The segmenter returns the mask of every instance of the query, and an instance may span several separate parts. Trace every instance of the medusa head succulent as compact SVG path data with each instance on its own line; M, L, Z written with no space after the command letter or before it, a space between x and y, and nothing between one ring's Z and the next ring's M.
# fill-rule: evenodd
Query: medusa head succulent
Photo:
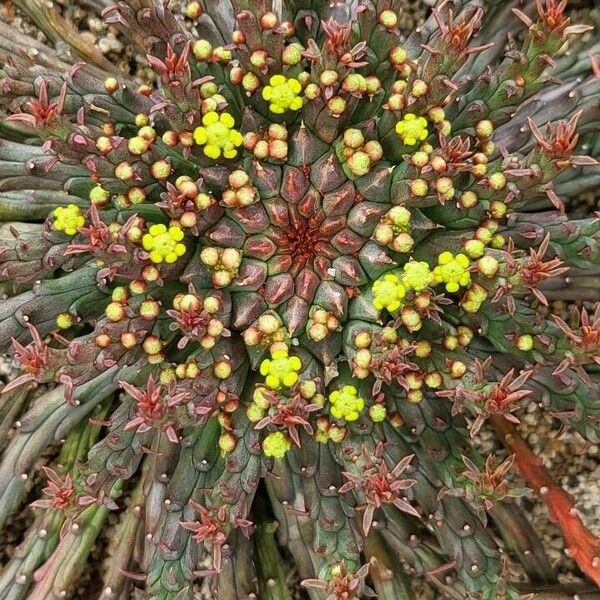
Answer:
M73 48L73 61L2 26L0 207L1 341L11 348L24 373L3 388L0 521L5 526L18 509L33 499L31 525L0 576L1 598L69 598L95 544L107 545L98 598L188 599L208 584L214 598L291 599L281 555L285 553L312 599L415 598L407 573L419 574L458 598L516 598L519 592L503 578L501 552L510 549L534 579L554 577L541 548L510 538L516 527L533 536L514 502L506 474L514 466L546 502L582 572L600 583L600 547L563 494L518 436L513 423L533 401L594 443L600 434L599 378L600 313L579 312L567 320L549 314L547 295L598 269L600 257L598 218L569 218L562 202L599 182L600 62L589 27L570 23L564 2L440 2L424 25L405 38L397 27L401 3L395 0L191 2L182 16L154 0L126 0L103 9L103 17L144 50L155 81L137 82L64 31ZM483 457L474 441L482 427L493 427L511 458ZM32 384L44 391L31 400Z

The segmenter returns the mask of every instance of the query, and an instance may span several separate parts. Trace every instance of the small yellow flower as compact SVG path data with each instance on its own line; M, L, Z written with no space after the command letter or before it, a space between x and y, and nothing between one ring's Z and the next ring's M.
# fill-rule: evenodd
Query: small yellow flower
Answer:
M61 231L68 235L72 236L77 233L77 229L85 224L85 220L79 207L73 204L70 204L66 207L58 207L52 212L55 218L54 223L54 227L57 231Z
M68 313L60 313L56 318L56 324L59 329L68 329L74 325L76 321L76 319L72 314Z
M281 114L288 110L298 111L303 105L303 98L299 95L302 91L302 87L299 81L294 78L287 78L280 74L271 77L269 84L262 89L262 97L269 102L269 107L270 111L277 114Z
M429 265L425 262L421 261L412 261L412 260L404 265L401 280L403 284L407 289L411 289L417 292L422 291L432 284L434 279L434 276L430 269Z
M167 262L168 263L173 263L186 252L186 246L181 242L184 236L183 232L180 227L175 226L168 228L163 224L155 224L150 226L149 231L143 236L142 241L143 248L148 252L152 262L157 263Z
M237 154L237 148L243 144L243 136L238 130L234 129L235 122L231 114L226 112L219 114L215 111L210 111L205 114L202 120L203 126L197 127L194 131L194 139L197 145L204 146L203 150L205 155L213 159L218 159L222 154L225 159L234 158Z
M292 387L298 380L298 373L302 366L300 359L296 356L288 356L288 350L278 350L272 353L272 359L267 359L263 360L260 366L260 371L261 375L265 376L265 384L272 389L278 389L282 387Z
M288 437L283 432L278 431L268 434L265 438L262 443L263 452L265 456L277 458L282 458L291 447L291 443Z
M331 415L338 419L343 419L347 421L354 421L358 419L360 412L364 409L365 403L363 398L359 397L356 387L351 385L347 385L338 390L334 391L330 393L329 398L331 405L330 411Z
M405 297L406 289L400 281L399 277L395 274L387 273L374 282L372 289L373 299L373 306L379 310L386 309L391 312L400 308L402 299Z
M438 258L438 265L434 270L435 283L445 283L446 291L453 293L458 291L461 286L465 288L471 281L469 270L470 262L468 257L462 253L454 256L451 252L447 251L440 254Z
M385 406L381 404L375 404L370 407L369 411L369 415L372 421L376 423L384 421L387 415L387 411Z
M423 141L429 136L428 128L428 124L426 119L422 117L417 117L414 113L409 113L404 116L403 120L398 122L396 125L396 131L405 145L412 146L416 145L418 142Z

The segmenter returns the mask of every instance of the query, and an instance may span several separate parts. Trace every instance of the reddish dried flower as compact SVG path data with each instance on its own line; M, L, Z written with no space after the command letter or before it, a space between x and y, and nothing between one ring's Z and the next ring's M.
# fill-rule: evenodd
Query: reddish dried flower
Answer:
M7 121L20 122L32 127L37 127L41 126L48 127L52 127L63 114L64 110L67 91L67 82L62 85L59 97L56 102L48 100L48 81L42 80L40 84L37 99L32 99L27 103L26 108L27 112L22 112L11 115L7 117Z
M270 402L273 407L269 409L269 414L255 425L255 429L259 430L271 425L287 429L288 435L297 447L301 447L300 438L299 439L298 427L302 427L308 435L313 435L313 428L309 422L310 414L321 409L321 405L311 404L298 393L294 394L292 398L287 399L279 397L276 393L265 390L261 392L262 396Z
M536 0L536 8L542 23L546 29L560 33L569 25L570 19L565 16L565 10L567 6L567 0Z
M575 367L579 375L586 381L590 381L589 376L581 367L587 364L593 363L600 364L600 304L595 309L594 313L591 318L586 309L582 308L580 312L576 312L576 321L573 327L569 326L564 320L557 315L552 315L553 319L572 344L571 351L567 352L565 357L555 369L553 374L560 375L570 367Z
M366 595L372 595L372 591L364 586L364 582L369 571L369 565L363 565L359 570L354 573L350 572L345 564L341 563L331 568L332 574L332 578L326 581L318 579L306 579L301 582L301 585L306 588L320 590L328 594L324 600L358 600Z
M343 472L344 477L349 480L339 488L339 493L345 493L351 490L361 491L365 498L365 505L360 509L364 510L362 524L364 534L368 535L372 523L375 510L386 504L391 504L402 511L418 517L419 513L401 496L417 482L413 479L405 479L401 477L411 464L414 455L404 456L393 469L389 469L383 457L384 446L381 442L377 446L372 456L367 448L363 448L362 457L362 462L359 474Z
M253 524L250 520L240 518L234 515L230 515L229 506L211 507L207 508L194 500L190 500L189 504L198 514L201 520L197 521L180 521L180 525L184 528L193 533L193 539L199 543L210 542L212 546L213 560L212 568L217 572L221 572L222 556L222 551L227 539L228 533L232 527L240 527L243 531L251 528Z
M511 369L498 383L489 382L485 375L485 371L491 366L493 358L489 357L482 363L476 358L474 364L475 375L473 388L458 387L437 391L435 395L453 400L452 413L457 414L466 407L477 415L469 431L472 438L477 435L485 421L493 415L500 415L512 422L518 423L520 421L512 413L519 408L519 401L532 394L533 390L521 389L524 384L532 374L531 370L524 371L515 377L515 369Z
M568 271L568 266L560 266L564 263L559 258L555 258L545 261L543 259L548 249L550 241L550 236L548 233L537 250L530 248L530 253L521 268L520 275L522 281L526 287L543 305L547 306L548 302L546 298L539 288L540 284L548 279L559 276Z
M166 49L166 54L164 61L155 56L148 54L147 57L149 63L158 73L163 81L172 87L177 87L181 86L182 80L189 75L189 54L191 46L191 42L187 42L184 46L180 54L176 53L171 44L167 44Z
M508 496L515 495L510 489L506 478L514 463L514 456L510 456L498 464L493 455L489 454L486 458L483 469L478 468L468 457L463 456L463 462L468 469L461 474L472 482L475 488L475 493L476 497L483 501L484 506L486 510L490 510L496 502Z
M42 492L50 498L36 500L29 506L40 508L54 508L64 510L74 505L75 491L71 477L68 473L62 478L51 468L44 466L42 468L47 478L47 487L43 488Z
M578 147L579 135L577 132L577 125L583 111L578 111L567 121L560 121L553 125L548 123L544 132L542 132L531 118L528 118L529 126L539 145L544 151L549 156L554 160L557 167L563 169L571 165L576 166L594 166L598 164L597 160L589 156L573 155L574 150Z
M189 398L189 392L178 392L172 384L166 389L160 384L156 384L154 377L150 374L145 388L141 389L125 381L118 382L124 390L136 400L136 415L125 425L125 430L136 428L137 433L142 434L154 428L163 429L171 443L179 443L179 438L177 434L177 421L175 413L175 409Z
M462 53L471 54L482 50L491 46L492 44L476 47L467 48L475 32L479 29L483 15L483 8L477 7L470 16L463 14L455 19L453 10L448 9L445 21L442 14L442 10L446 3L444 2L434 9L432 13L437 22L440 33L440 38L444 41L444 46L449 46L451 51L458 55ZM435 49L433 52L438 53Z
M376 379L373 389L373 394L377 394L381 391L382 383L390 385L393 381L407 390L409 389L405 377L408 373L419 370L419 366L408 360L407 356L413 352L414 348L411 346L401 347L397 344L390 347L375 348L369 367L372 374Z
M441 135L439 136L440 148L440 154L446 162L449 169L464 170L468 170L472 167L467 161L473 154L471 147L471 142L470 138L458 136L450 138Z
M87 243L71 243L65 252L68 254L97 253L101 250L107 249L110 241L111 235L108 227L101 218L98 209L93 203L89 212L90 225L78 229L80 235L87 239Z
M31 343L25 346L13 338L12 341L15 357L23 369L26 373L17 377L11 381L2 389L2 393L6 393L25 383L34 382L41 382L45 380L45 375L51 364L50 359L50 348L41 338L40 334L34 326L27 322L27 327L33 340Z

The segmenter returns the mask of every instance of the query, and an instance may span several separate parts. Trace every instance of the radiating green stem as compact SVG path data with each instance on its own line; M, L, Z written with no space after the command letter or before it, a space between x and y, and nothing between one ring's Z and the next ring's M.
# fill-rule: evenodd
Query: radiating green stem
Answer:
M9 439L7 436L8 432L13 426L15 419L20 413L29 395L29 390L21 388L0 396L0 449L3 449L8 443Z
M278 526L276 522L269 519L264 507L265 499L259 499L255 504L254 514L257 521L256 530L254 536L254 545L260 598L266 600L288 600L292 599L286 580L286 574L283 567L284 561L279 551L275 538L275 532Z
M236 530L229 537L230 549L223 561L222 569L217 578L215 578L216 588L212 590L214 600L229 600L233 598L248 598L257 597L263 599L262 595L256 596L257 578L253 561L253 542Z
M96 504L88 507L75 519L67 533L62 537L58 546L50 558L36 573L37 582L30 595L28 600L47 600L54 597L61 598L67 595L85 568L88 556L109 514L109 509L102 505ZM123 484L119 480L111 490L111 497L116 497L120 492Z
M50 508L45 510L37 509L36 517L25 538L16 549L14 554L5 566L0 577L0 597L4 600L22 600L27 597L35 570L46 560L50 557L60 540L60 534L65 522L66 512L59 509ZM86 458L88 450L95 442L101 428L86 421L81 421L80 425L68 435L64 443L60 454L56 462L59 467L74 478L79 470L79 463ZM102 418L106 415L109 403L96 412L95 417Z
M143 491L145 482L143 474L130 497L128 506L114 530L114 534L111 538L107 552L108 558L105 562L105 569L103 575L103 586L105 595L110 598L117 598L121 594L126 594L132 581L123 572L128 569L134 553L134 547L138 542L138 538L143 520L143 509L145 498Z
M510 552L514 553L521 563L531 582L553 583L557 581L555 573L544 551L543 546L535 531L523 513L514 503L503 501L495 504L489 512L500 532L506 547Z
M364 553L366 558L371 563L370 575L380 600L415 600L416 597L407 578L398 562L397 558L392 552L382 535L373 529L365 541Z
M516 587L524 594L534 593L534 600L568 600L572 599L585 600L600 600L600 592L589 587L573 585L555 586L543 586L527 584L516 584Z
M13 4L25 13L47 36L54 43L61 41L67 44L73 51L87 62L96 66L108 73L121 73L120 69L113 63L104 57L98 49L84 40L79 34L72 23L63 18L53 6L53 4L40 0L13 0Z
M560 300L576 302L579 301L593 301L597 302L600 298L600 276L594 276L589 273L586 275L568 277L555 281L551 282L551 286L545 286L542 291L548 300Z

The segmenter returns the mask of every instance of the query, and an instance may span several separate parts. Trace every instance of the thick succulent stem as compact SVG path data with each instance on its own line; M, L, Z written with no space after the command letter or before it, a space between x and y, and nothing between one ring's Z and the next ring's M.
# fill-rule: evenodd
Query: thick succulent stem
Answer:
M13 426L17 416L19 415L25 405L29 395L29 391L25 389L18 389L5 394L0 395L0 448L3 450L9 441L8 432Z
M513 453L515 457L515 464L523 477L549 509L552 520L556 522L561 529L565 540L565 545L569 554L577 563L581 570L600 586L600 539L587 529L568 494L558 485L543 465L541 459L534 454L520 436L514 424L501 417L492 417L491 422L509 452Z
M96 66L108 73L119 73L119 69L113 63L103 56L99 50L81 37L71 22L65 19L54 9L52 5L42 0L13 0L14 5L23 11L28 17L32 19L53 43L61 41L69 45L74 52L87 62Z
M135 555L135 546L139 544L144 535L143 526L143 513L145 500L144 491L145 480L142 475L130 497L128 505L115 528L109 545L102 575L103 581L103 595L110 600L123 597L131 592L132 579L128 575L132 559Z
M65 596L76 582L78 577L84 571L88 556L110 512L105 506L93 505L84 509L79 516L75 519L51 556L34 575L36 583L29 596L29 600L47 600L51 598L61 598ZM120 481L111 489L111 496L118 496L122 486Z
M34 582L34 573L51 555L60 542L68 516L65 510L50 507L45 509L36 509L36 517L25 538L17 548L10 560L4 567L0 580L0 596L6 600L20 600L26 598L31 584ZM98 437L101 429L96 425L83 421L66 438L58 457L52 466L67 474L73 479L78 474L81 462L87 457L87 453ZM109 408L108 404L98 409L94 416L101 419Z
M544 550L542 543L524 512L514 502L500 501L488 511L499 530L508 551L514 554L522 565L530 581L544 583L555 583L557 579L556 574Z
M275 535L278 525L276 521L270 520L265 510L264 499L256 501L253 513L257 523L257 527L254 537L254 552L256 559L258 582L259 597L268 600L291 600L292 596L289 589L286 572L284 568L284 562L276 542Z
M256 594L258 584L253 544L251 540L236 531L230 536L230 546L227 553L224 557L221 572L214 578L216 585L213 591L215 600L228 600L232 598L247 598L251 600L264 597Z
M380 600L415 600L416 596L408 577L402 570L402 566L397 564L397 558L379 531L374 530L366 537L364 552L366 558L371 565L370 575L373 580L375 589Z
M35 462L39 457L43 449L51 443L56 443L66 435L101 402L113 391L99 388L93 398L77 407L66 405L63 398L64 392L59 386L38 398L33 408L26 413L18 423L18 433L13 437L4 454L4 459L0 465L0 478L2 503L0 513L0 525L4 525L12 511L18 504L25 492L26 483Z
M574 274L552 282L552 284L544 287L544 293L549 300L562 300L577 303L585 301L590 302L598 302L600 295L600 276L591 273L584 275Z
M545 586L526 584L521 584L516 587L525 595L533 593L535 600L564 600L567 598L577 598L583 600L600 600L600 592L587 586L566 585L560 586Z

